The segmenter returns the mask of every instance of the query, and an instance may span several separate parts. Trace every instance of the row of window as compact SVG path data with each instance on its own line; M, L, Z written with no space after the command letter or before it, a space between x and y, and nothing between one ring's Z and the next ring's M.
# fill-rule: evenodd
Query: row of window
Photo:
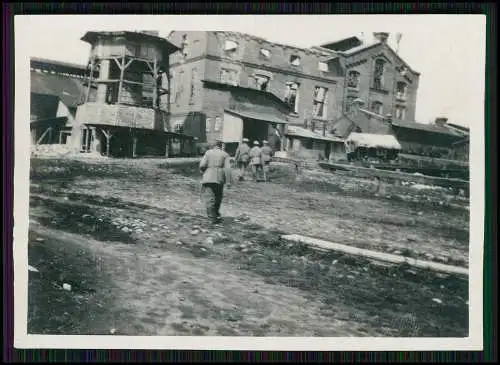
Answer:
M226 40L223 49L226 55L235 55L239 47L238 42L231 40ZM189 43L185 33L182 38L181 47L181 51L184 58L188 57L188 51L187 47ZM295 55L290 55L289 60L290 65L297 67L301 65L301 60L300 56L293 54ZM259 56L264 59L271 59L271 50L264 48L260 48L259 52ZM320 61L318 64L318 70L325 72L329 71L328 63Z
M237 42L229 40L225 40L224 51L229 54L236 52L239 46ZM300 56L292 54L294 55L290 55L289 60L290 65L295 66L301 66L301 60ZM271 52L269 49L261 48L259 51L260 58L269 59L271 58ZM327 62L323 62L319 61L318 64L318 68L320 71L327 72L329 71Z
M347 87L351 89L359 90L360 78L360 74L357 70L352 70L348 72L347 83ZM407 91L407 83L400 81L396 83L396 97L399 99L406 99ZM380 71L374 73L373 86L379 89L383 87L383 71L381 75Z

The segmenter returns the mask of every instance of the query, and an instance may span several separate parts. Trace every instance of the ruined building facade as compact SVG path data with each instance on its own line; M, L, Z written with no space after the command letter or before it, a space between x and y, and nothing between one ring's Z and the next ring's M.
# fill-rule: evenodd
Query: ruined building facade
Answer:
M180 47L181 51L174 54L170 57L171 95L171 122L174 128L196 137L201 141L211 142L216 138L224 135L223 130L225 110L232 109L254 113L254 118L271 121L274 117L288 124L303 125L305 118L320 126L332 124L342 113L343 81L342 72L337 59L331 60L330 52L308 49L304 49L273 43L263 39L241 33L216 31L174 31L169 35L168 40ZM227 137L232 141L233 137Z

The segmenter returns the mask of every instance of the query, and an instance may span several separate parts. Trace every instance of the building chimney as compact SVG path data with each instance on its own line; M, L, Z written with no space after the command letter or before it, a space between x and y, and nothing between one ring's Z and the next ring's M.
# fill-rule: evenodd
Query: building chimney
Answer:
M447 123L448 119L449 118L442 117L440 117L435 119L435 124L439 125L443 125Z
M325 136L326 136L326 122L323 122L322 135Z
M386 43L389 36L389 33L385 32L374 32L373 35L375 39L375 41L383 43Z

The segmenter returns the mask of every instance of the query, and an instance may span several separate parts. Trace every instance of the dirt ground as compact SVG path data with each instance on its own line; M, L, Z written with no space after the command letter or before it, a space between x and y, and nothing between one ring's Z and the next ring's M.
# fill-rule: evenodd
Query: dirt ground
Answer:
M221 225L213 226L204 218L204 208L200 200L199 173L195 162L172 165L162 160L129 160L32 158L31 165L29 263L40 272L30 272L28 332L42 334L192 335L267 336L426 336L463 337L468 333L468 283L466 278L378 263L333 252L321 252L302 245L281 241L280 235L296 233L340 243L464 266L468 264L468 210L466 201L445 191L427 190L378 183L320 171L295 173L289 165L274 164L270 183L237 182L227 189L221 211L224 219ZM71 290L64 290L63 284L71 284Z

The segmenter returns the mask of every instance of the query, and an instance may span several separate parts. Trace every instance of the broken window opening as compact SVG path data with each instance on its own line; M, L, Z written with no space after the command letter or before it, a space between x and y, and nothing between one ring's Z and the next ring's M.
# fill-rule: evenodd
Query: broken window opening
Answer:
M232 52L236 51L238 47L238 43L234 41L228 40L226 40L224 46L224 51L227 52Z
M403 106L399 106L399 105L395 107L396 111L396 118L402 120L404 120L406 115L406 108Z
M295 113L299 112L298 111L298 96L299 84L294 82L290 82L286 84L285 95L284 101L292 108Z
M301 61L299 56L295 55L291 55L290 58L290 64L294 66L300 66Z
M355 90L359 89L359 82L360 82L359 78L360 74L358 71L353 70L348 73L348 79L347 84L348 88L357 89Z
M314 93L313 106L313 115L314 117L323 118L326 116L326 112L325 105L327 93L327 89L323 87L315 87Z
M396 90L397 93L396 96L401 99L405 99L407 94L407 85L405 82L401 82L401 81L397 83Z
M385 65L385 61L381 59L377 59L375 62L374 72L373 79L373 87L376 89L382 89L384 85L384 79Z
M318 69L323 72L327 72L329 71L329 67L327 63L325 62L321 62L321 60L318 64Z
M259 90L263 91L267 91L270 79L268 76L260 75L254 75L253 77L255 85L255 87Z
M383 113L383 105L382 103L378 101L374 101L372 104L371 111L380 115L384 114Z
M269 50L265 49L261 48L263 49L260 49L260 53L263 57L268 59L269 57L270 59L271 54Z

